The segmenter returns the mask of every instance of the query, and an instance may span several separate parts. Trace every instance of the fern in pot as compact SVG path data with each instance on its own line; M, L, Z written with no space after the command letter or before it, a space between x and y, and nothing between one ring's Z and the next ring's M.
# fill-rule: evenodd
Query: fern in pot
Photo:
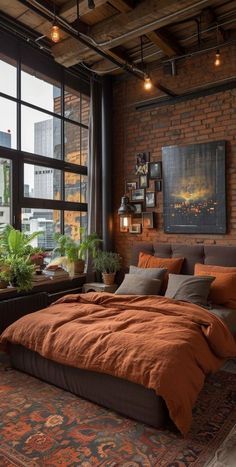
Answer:
M109 285L110 285L114 284L116 272L120 270L121 268L121 264L122 260L121 256L117 253L113 252L103 251L99 250L93 260L93 265L95 270L102 273L102 277L104 284Z

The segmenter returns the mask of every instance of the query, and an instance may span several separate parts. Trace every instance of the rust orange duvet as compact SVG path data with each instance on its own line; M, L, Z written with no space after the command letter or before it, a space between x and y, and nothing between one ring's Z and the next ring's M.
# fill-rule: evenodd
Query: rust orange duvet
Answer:
M7 328L3 333L0 341L5 345L9 343L20 344L44 357L60 363L87 370L105 373L137 383L152 389L165 400L171 418L182 433L186 434L190 428L192 416L192 408L203 385L206 375L219 369L226 358L236 357L236 347L235 340L225 324L217 317L199 306L158 296L121 296L105 293L90 293L75 295L67 295L48 308L25 316Z

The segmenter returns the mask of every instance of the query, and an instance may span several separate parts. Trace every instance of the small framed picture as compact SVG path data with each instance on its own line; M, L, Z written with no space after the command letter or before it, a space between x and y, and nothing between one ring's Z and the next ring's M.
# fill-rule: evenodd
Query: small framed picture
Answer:
M162 162L160 161L156 162L153 162L149 163L149 175L150 179L161 179L162 177Z
M131 190L131 201L144 201L145 197L145 189L141 188L139 189Z
M126 179L125 184L125 192L127 193L131 191L132 190L138 189L137 188L137 181L127 181Z
M147 174L145 175L140 175L139 178L139 188L148 188L148 176Z
M133 234L140 234L142 229L142 225L138 223L139 224L131 224L130 229L129 227L129 232Z
M139 153L136 155L135 174L138 175L144 175L148 174L148 163L150 160L150 153L148 152L141 152L143 153Z
M155 207L156 203L155 196L155 192L146 192L146 207L148 208Z
M156 190L157 192L161 192L162 190L162 181L161 180L157 180L155 184Z
M147 228L151 229L154 228L154 219L153 212L145 212L143 213L142 214L142 222L143 228Z
M142 203L133 203L133 205L135 208L134 216L138 216L142 214L143 208L143 207Z

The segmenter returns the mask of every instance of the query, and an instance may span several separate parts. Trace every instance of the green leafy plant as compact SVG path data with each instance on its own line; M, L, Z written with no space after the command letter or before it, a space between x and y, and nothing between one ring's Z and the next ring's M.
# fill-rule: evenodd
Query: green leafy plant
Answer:
M30 259L34 252L38 252L40 250L32 246L31 243L41 232L36 232L30 235L25 234L25 233L15 229L10 225L5 225L0 228L0 279L5 282L17 287L17 291L29 291L32 287L32 281L35 268Z
M99 272L106 273L114 273L120 270L121 268L121 264L122 260L121 256L117 253L113 252L103 251L99 250L93 260L93 265L95 270Z
M71 238L65 235L61 234L55 234L54 239L56 240L57 244L53 251L54 254L59 254L59 256L66 256L69 261L73 262L79 260L84 260L87 253L91 253L92 257L94 257L96 253L98 244L103 241L94 233L86 236L85 230L81 227L81 240L79 244Z
M36 237L42 234L42 232L35 232L30 235L25 234L25 233L15 229L11 225L7 225L0 229L0 257L17 256L28 256L32 254L36 251L38 252L39 249L32 246L31 243Z
M30 259L25 257L9 256L4 261L2 270L0 273L0 279L16 287L18 291L29 291L32 287L32 283L34 271L35 270L34 265L31 264Z

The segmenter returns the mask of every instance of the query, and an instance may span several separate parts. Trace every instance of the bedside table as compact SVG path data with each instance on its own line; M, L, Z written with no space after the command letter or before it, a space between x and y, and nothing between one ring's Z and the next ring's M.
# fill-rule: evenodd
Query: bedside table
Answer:
M105 292L114 293L117 289L118 288L117 284L110 285L106 285L103 283L98 283L94 282L96 283L85 283L83 286L83 290L82 288L83 293L92 292L90 291L101 292Z

